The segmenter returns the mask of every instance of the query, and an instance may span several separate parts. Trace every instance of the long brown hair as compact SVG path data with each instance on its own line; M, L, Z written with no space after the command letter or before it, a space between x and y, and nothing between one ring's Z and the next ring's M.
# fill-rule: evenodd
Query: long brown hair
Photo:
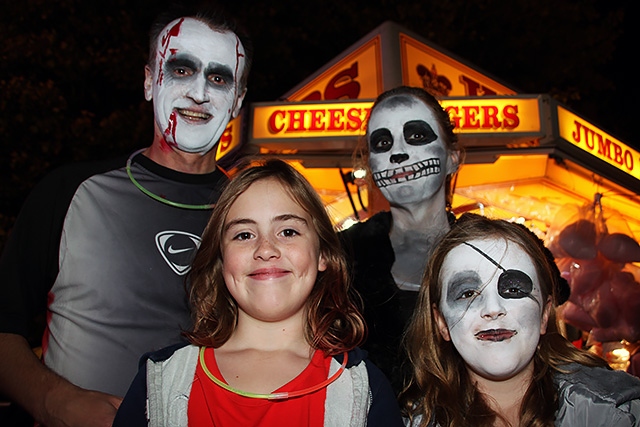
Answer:
M422 415L421 426L426 426L432 418L439 426L492 426L499 415L491 409L470 378L464 362L451 341L444 340L438 331L432 307L437 306L441 296L440 274L444 259L451 250L465 242L476 239L499 238L518 245L530 258L535 266L544 301L550 296L554 308L557 304L560 275L552 256L540 239L523 225L467 213L462 215L436 247L427 265L414 314L406 333L404 341L413 370L413 375L400 397L405 414L412 419L418 415ZM576 348L559 333L555 311L551 309L546 333L540 337L539 344L534 356L534 372L533 379L525 394L521 407L520 426L553 426L554 415L558 407L558 397L553 381L553 372L565 372L566 364L574 362L589 366L607 366L603 360Z
M313 348L322 350L329 356L353 349L365 338L365 324L359 309L359 297L350 285L345 256L331 221L319 196L305 178L291 166L276 158L251 162L237 173L220 196L203 234L201 246L194 259L188 279L189 296L194 318L193 330L185 334L193 344L205 346L219 347L227 341L235 329L238 315L237 305L227 288L222 275L223 261L221 247L224 225L230 208L240 195L256 182L268 179L277 180L300 206L311 216L313 227L319 238L320 250L327 264L327 269L319 273L306 306L307 323L304 336Z

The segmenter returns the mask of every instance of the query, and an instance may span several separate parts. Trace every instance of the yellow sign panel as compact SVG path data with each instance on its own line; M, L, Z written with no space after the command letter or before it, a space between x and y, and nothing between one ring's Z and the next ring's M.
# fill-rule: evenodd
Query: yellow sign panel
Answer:
M469 99L442 100L441 105L450 115L455 124L456 131L463 134L474 133L508 133L519 132L536 133L541 131L539 99L535 98L484 98L478 97Z
M559 133L562 138L588 153L593 155L622 171L640 180L640 153L634 150L591 124L580 117L559 106L557 107Z
M425 88L435 95L446 97L451 96L472 96L505 95L515 94L514 91L444 54L406 35L401 33L400 39L402 63L403 83L408 86Z
M288 97L288 101L313 101L347 99L372 99L382 92L382 83L380 51L380 36L374 38L350 54L292 95Z
M372 103L368 102L340 103L318 103L284 104L273 106L255 106L253 112L253 138L259 139L288 138L300 138L340 136L360 136L364 131Z
M235 150L241 143L241 137L240 133L241 127L241 121L242 115L240 115L229 122L217 146L216 159L217 161L227 154Z
M253 107L253 122L252 139L283 139L344 136L342 137L358 136L364 133L371 107L373 103L369 100L360 102L308 103L257 105ZM441 100L441 104L449 113L456 126L456 132L465 134L476 133L536 133L541 131L539 104L538 98L518 98L514 97L498 98L448 99Z

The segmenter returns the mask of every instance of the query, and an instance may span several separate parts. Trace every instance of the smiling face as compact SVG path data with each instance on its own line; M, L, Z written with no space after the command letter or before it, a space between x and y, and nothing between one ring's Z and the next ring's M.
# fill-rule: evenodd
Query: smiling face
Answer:
M326 269L326 262L320 252L319 239L310 216L291 196L277 180L268 179L255 182L232 203L224 224L222 242L223 266L223 276L230 293L237 303L240 313L262 321L271 322L279 321L302 315L307 300L314 286L318 272Z
M454 172L456 167L446 147L440 127L432 110L419 100L405 96L402 100L391 98L376 108L372 113L368 124L369 164L376 185L391 204L400 206L432 199L436 196L441 196L444 202L446 175Z
M535 267L530 258L519 246L501 239L471 240L470 245L462 244L451 250L445 258L440 275L442 293L438 309L435 313L439 329L445 340L451 340L470 370L481 377L492 380L502 380L512 378L525 370L532 362L541 334L545 333L551 303L544 301ZM492 260L506 270L497 267Z
M223 133L230 119L237 115L241 106L244 92L239 86L239 80L244 67L244 48L233 32L216 32L202 22L192 18L183 18L169 23L158 39L157 50L153 69L146 67L145 96L147 100L153 99L156 131L168 145L186 152L205 154L215 147Z

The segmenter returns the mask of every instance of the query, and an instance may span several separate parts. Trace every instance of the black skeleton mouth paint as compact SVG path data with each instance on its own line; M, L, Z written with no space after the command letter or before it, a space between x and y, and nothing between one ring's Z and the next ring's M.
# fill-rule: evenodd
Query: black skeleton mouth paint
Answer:
M391 185L414 180L430 175L439 174L441 170L439 158L432 158L424 161L417 162L413 164L394 169L388 169L383 171L375 172L373 175L373 179L377 186L381 188Z

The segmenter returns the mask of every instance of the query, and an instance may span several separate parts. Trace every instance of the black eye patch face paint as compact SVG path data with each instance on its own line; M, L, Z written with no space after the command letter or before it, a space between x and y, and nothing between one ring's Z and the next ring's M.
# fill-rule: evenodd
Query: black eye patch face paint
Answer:
M533 288L533 282L529 275L520 270L511 269L507 270L481 250L470 243L465 242L463 243L472 248L504 272L498 277L498 292L501 297L507 299L518 299L528 297L530 297L535 300L531 295Z
M393 144L393 138L391 133L388 129L384 128L380 128L372 132L370 139L370 151L374 153L381 153L388 152L392 148Z
M422 120L413 120L405 123L403 128L403 132L405 140L408 144L418 146L429 144L437 139L437 135L429 124Z

